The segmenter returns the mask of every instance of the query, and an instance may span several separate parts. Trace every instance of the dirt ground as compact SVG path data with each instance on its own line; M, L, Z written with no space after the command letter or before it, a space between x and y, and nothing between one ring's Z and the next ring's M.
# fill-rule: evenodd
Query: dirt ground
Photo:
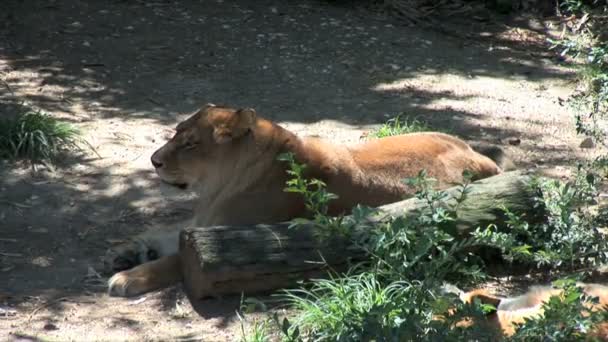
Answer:
M337 142L354 143L366 132L395 114L404 113L469 140L497 143L505 147L520 167L541 167L563 176L576 158L587 158L598 151L578 148L582 138L575 135L571 113L562 104L575 87L571 71L558 65L556 58L546 52L543 30L538 21L512 20L507 26L490 20L445 21L442 31L416 27L348 4L338 5L313 0L287 1L263 0L139 1L1 1L0 10L0 115L10 115L11 105L22 99L78 126L100 156L88 150L65 159L57 169L32 172L29 167L0 163L0 340L19 341L55 340L102 341L168 340L227 341L239 339L239 322L234 313L240 298L221 298L190 305L179 286L134 299L110 298L105 293L106 275L102 274L101 257L109 246L146 229L156 229L189 218L192 195L161 187L148 158L172 132L174 125L191 111L208 102L254 107L261 116L274 119L300 134L316 134ZM519 138L520 144L508 143Z

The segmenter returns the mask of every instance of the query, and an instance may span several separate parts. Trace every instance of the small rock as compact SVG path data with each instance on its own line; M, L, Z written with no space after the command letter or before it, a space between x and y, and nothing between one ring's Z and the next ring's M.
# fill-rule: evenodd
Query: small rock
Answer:
M515 146L517 146L521 144L521 140L520 139L516 137L512 137L507 139L508 144Z
M51 266L52 262L51 263L51 258L45 256L42 256L32 259L31 263L34 265L45 268Z
M586 137L580 144L580 148L594 148L595 146L595 144L592 138L590 137Z
M50 331L51 330L58 330L58 327L55 325L51 323L48 323L44 325L43 329L46 330Z

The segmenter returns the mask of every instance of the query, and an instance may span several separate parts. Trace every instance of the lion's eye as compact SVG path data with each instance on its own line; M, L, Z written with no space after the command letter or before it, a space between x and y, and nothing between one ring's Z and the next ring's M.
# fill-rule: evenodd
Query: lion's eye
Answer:
M151 249L147 251L147 255L148 261L152 261L158 259L158 253L154 250Z

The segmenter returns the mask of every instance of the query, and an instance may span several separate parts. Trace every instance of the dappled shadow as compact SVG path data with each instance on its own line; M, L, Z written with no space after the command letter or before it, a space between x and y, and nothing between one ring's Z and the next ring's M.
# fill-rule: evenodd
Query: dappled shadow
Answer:
M188 112L207 102L253 107L263 116L279 121L311 123L329 119L359 127L382 123L390 116L402 113L468 139L502 142L506 137L517 136L524 140L537 140L543 129L531 132L501 119L511 116L515 122L535 114L528 103L511 101L513 92L537 93L537 107L554 106L547 110L554 112L556 94L547 92L544 86L570 77L569 73L554 66L550 57L531 53L528 40L521 40L524 49L511 49L516 42L498 35L506 27L491 20L467 22L469 26L454 24L465 33L455 39L444 29L440 32L405 26L395 19L374 20L369 12L356 7L335 6L313 2L286 3L279 1L186 2L85 2L69 1L46 3L7 1L7 24L2 36L8 42L0 51L0 72L5 83L14 93L0 93L0 100L24 97L46 110L61 114L63 119L94 124L108 120L157 122L171 127ZM538 89L523 88L519 82L538 82ZM503 86L510 87L511 93L501 94ZM537 50L545 42L535 39ZM465 83L472 89L458 89ZM533 26L519 21L529 29Z
M495 49L489 52L486 46L475 41L451 41L436 33L402 26L395 20L371 21L358 11L305 2L289 3L268 0L264 1L191 2L59 2L49 5L42 3L7 1L13 12L9 37L14 46L0 52L6 81L13 89L27 91L27 98L47 109L78 115L80 121L112 117L129 120L143 117L173 124L179 113L192 110L206 101L254 107L270 118L283 121L312 122L322 119L334 119L360 124L380 123L385 120L383 114L417 110L428 101L447 94L410 89L397 93L372 90L379 83L416 78L420 75L453 74L475 77L542 80L564 78L564 72L547 67L543 60L523 52ZM31 70L28 80L21 74L12 77L11 70Z
M15 168L13 164L5 163L0 165L0 194L0 219L2 226L0 233L0 306L16 310L17 314L5 321L17 320L13 333L28 333L41 330L48 334L64 334L67 317L72 317L75 310L81 311L74 320L91 322L91 330L95 331L95 324L139 335L147 328L138 316L122 312L110 314L118 304L105 303L109 300L104 293L107 288L102 258L108 248L139 232L149 229L160 229L191 218L191 196L164 196L158 191L159 181L152 171L134 169L121 175L111 168L100 169L80 159L77 163L52 172L42 169L34 173L28 168ZM119 305L129 305L127 301L117 298ZM143 307L132 306L134 312Z
M217 298L198 299L194 298L189 298L191 304L194 311L201 317L205 319L210 319L219 318L219 322L216 326L219 328L227 328L233 321L238 320L237 311L244 315L258 314L272 312L287 307L286 301L278 299L273 293L267 291L261 293L251 294L244 296L232 295L228 295ZM243 309L247 312L242 312Z
M0 168L3 195L0 205L0 213L3 223L1 245L3 266L11 269L1 287L10 293L32 296L50 289L61 289L66 293L85 289L94 291L105 290L105 284L95 288L86 287L86 280L93 275L91 269L101 271L101 257L114 240L120 240L152 227L162 227L185 219L191 215L190 210L191 204L188 198L163 198L157 191L158 178L151 171L139 171L123 177L118 177L109 170L96 170L92 172L79 172L75 170L62 170L60 178L38 173L33 177L27 169L21 174L7 171L11 165L7 164ZM116 187L117 181L123 185Z
M517 43L501 37L496 29L491 40L483 31L497 28L471 26L470 32L457 38L439 32L406 26L394 19L374 20L366 10L334 6L314 1L289 2L274 0L222 1L28 1L4 0L0 17L0 114L9 113L13 107L5 106L25 100L66 120L89 128L87 137L100 152L101 158L88 151L63 160L57 173L29 174L29 170L0 164L0 252L0 300L31 313L43 306L34 316L37 324L66 313L66 304L77 304L81 297L100 296L105 290L104 278L97 273L101 268L101 257L109 246L145 229L170 225L189 217L190 197L165 197L158 188L159 183L148 162L151 150L162 142L161 124L169 129L186 113L209 101L256 108L261 116L288 123L310 124L330 119L365 130L400 112L467 139L501 144L507 137L519 136L522 145L514 147L534 154L518 161L520 165L569 164L576 155L568 147L538 145L546 133L547 121L535 122L529 117L559 110L553 86L572 76L553 65L550 56L513 48ZM222 318L220 327L231 323L240 298L230 298L193 302L194 310L203 318ZM173 310L179 295L173 290L159 294L153 310L165 313ZM120 316L113 326L137 331L139 325ZM532 97L513 99L513 93L534 94L536 106L528 102ZM535 126L533 130L522 129L523 125Z

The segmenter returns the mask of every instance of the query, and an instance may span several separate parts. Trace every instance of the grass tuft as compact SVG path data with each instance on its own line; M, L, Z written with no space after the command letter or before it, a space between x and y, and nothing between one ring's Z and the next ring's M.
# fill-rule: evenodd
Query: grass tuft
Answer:
M0 120L0 158L11 159L23 159L28 160L33 164L37 163L52 162L56 160L61 151L79 147L79 142L84 142L80 136L80 131L68 123L63 122L41 111L28 110L11 119L6 119Z
M389 120L379 128L368 135L371 137L380 138L404 134L418 132L431 131L430 127L425 123L415 119L402 118L401 114Z

